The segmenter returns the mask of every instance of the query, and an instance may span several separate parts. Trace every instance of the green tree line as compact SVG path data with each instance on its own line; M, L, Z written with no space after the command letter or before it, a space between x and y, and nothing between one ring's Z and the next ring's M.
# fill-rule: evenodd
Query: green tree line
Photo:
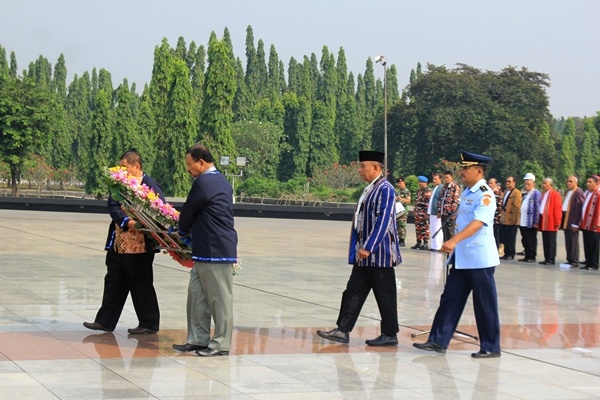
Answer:
M141 90L125 79L114 88L109 70L95 68L67 82L66 59L61 55L54 66L42 55L19 74L16 55L0 46L0 157L15 196L26 164L46 162L48 166L85 182L86 193L103 194L102 168L114 165L122 152L135 147L144 157L144 169L160 182L167 195L185 196L191 184L183 163L185 150L196 141L208 145L218 161L221 156L246 156L250 162L243 174L254 182L303 182L334 165L350 165L361 149L383 149L384 115L384 83L375 77L374 62L367 58L364 71L355 76L348 68L343 47L335 53L324 45L319 56L313 53L300 59L290 58L286 66L272 44L267 51L262 40L255 41L252 26L247 26L244 59L235 56L228 28L219 39L213 31L205 47L180 37L174 47L165 39L155 47L151 79ZM555 119L550 115L546 90L550 82L546 74L510 67L497 71L484 71L462 64L453 69L428 64L424 71L419 63L410 74L410 83L400 92L396 67L392 64L386 70L388 129L388 161L391 175L429 174L442 159L455 160L462 149L488 154L496 160L490 173L501 177L526 171L557 177L559 183L572 172L582 176L597 172L600 117Z

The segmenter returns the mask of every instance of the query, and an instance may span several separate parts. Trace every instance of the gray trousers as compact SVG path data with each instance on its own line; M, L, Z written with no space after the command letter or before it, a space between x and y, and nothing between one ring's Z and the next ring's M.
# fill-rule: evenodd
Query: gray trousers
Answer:
M187 343L205 346L222 351L230 351L233 327L233 264L195 262L190 274L190 279L188 287L187 310L187 318L188 330ZM210 338L211 316L215 326L212 339Z

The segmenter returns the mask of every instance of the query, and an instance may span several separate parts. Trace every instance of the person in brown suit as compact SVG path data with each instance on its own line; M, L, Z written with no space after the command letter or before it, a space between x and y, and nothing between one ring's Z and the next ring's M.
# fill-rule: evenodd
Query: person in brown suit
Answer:
M504 260L513 260L516 253L516 237L520 221L520 216L522 197L521 191L516 188L516 182L514 176L509 176L506 180L506 190L504 194L502 205L501 218L500 237L501 241L504 245L504 255L499 259Z
M561 228L564 232L565 244L567 256L567 263L576 269L579 265L579 241L578 228L582 213L582 208L584 201L584 193L578 186L578 178L575 176L569 176L567 180L567 186L568 190L566 191L562 207L562 215Z

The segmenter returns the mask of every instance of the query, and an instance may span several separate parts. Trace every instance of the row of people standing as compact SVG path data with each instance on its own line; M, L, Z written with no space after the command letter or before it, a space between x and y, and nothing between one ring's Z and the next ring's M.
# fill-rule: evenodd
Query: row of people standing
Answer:
M536 189L535 176L528 172L523 179L523 191L517 189L514 175L506 179L506 190L501 195L502 200L497 210L499 229L498 245L504 245L504 253L501 260L513 260L516 255L516 243L517 229L521 232L523 250L520 262L535 263L537 254L537 232L542 231L544 259L538 263L545 265L556 265L557 231L563 229L568 263L571 267L579 267L579 231L582 231L585 262L580 268L597 270L600 245L600 205L598 201L600 194L600 177L594 175L587 178L586 183L587 190L585 194L578 186L578 177L570 176L567 180L567 190L563 199L554 186L552 178L545 178L542 182L543 193Z
M414 209L415 227L417 243L411 249L430 250L437 251L441 250L442 244L454 236L456 228L456 213L460 200L461 188L455 183L452 171L446 171L442 174L437 172L432 174L433 188L429 188L427 176L419 176L419 189L416 194ZM398 179L398 187L406 186L402 177ZM399 195L397 200L402 201Z

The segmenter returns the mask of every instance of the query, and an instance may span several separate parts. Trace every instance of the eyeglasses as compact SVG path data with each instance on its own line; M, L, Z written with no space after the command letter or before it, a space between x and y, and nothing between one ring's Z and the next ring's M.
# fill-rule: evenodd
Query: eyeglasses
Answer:
M570 180L565 181L568 183L572 183L574 181Z

